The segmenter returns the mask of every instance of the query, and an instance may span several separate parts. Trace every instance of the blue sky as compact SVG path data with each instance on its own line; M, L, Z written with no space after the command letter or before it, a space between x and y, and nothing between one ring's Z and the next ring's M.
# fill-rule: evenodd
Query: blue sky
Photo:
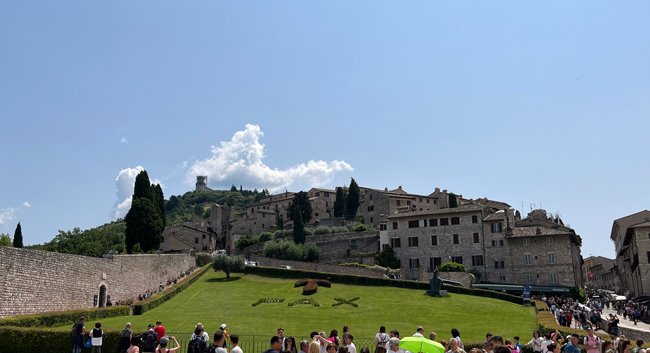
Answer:
M146 168L152 178L162 182L166 197L193 189L193 167L212 168L225 186L245 180L244 187L305 189L315 182L323 186L346 185L353 176L360 185L379 188L403 186L408 192L428 194L437 186L472 198L488 196L529 212L532 203L559 214L584 238L583 255L615 255L609 236L613 219L649 208L647 131L650 126L650 28L648 2L550 1L535 3L516 1L483 2L285 1L110 2L37 2L5 1L0 4L0 218L0 232L13 233L17 221L21 221L26 244L50 241L59 229L89 228L112 220L128 189L128 176L139 166ZM224 167L236 162L237 167L224 173Z

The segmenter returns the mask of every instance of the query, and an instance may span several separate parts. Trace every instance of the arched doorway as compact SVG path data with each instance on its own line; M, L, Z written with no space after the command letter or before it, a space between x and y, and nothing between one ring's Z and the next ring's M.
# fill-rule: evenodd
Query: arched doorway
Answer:
M99 296L98 307L104 307L106 304L106 287L105 285L101 285L100 287Z

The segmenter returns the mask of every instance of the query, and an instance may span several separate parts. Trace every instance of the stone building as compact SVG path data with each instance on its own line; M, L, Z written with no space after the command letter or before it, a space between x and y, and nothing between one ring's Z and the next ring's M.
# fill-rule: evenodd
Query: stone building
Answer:
M650 279L647 274L650 272L650 211L646 210L615 220L612 227L610 238L615 244L616 254L616 266L618 270L620 284L624 294L629 297L635 297L645 295L650 295Z
M391 246L400 260L405 279L429 280L434 269L443 263L451 261L464 264L468 270L478 276L477 280L490 283L527 284L574 287L582 285L580 247L580 239L573 230L560 224L559 218L548 217L544 210L536 210L530 213L526 219L520 220L520 215L504 203L468 202L458 207L427 211L395 214L387 217L387 221L380 226L380 242L382 249Z
M602 289L611 290L618 293L621 289L618 280L618 276L616 268L615 260L599 256L592 256L584 259L583 268L583 277L585 282L585 286L590 289Z
M212 252L217 249L222 248L223 244L217 244L217 235L213 230L209 222L201 217L194 216L192 220L177 226L168 226L163 230L162 239L160 246L161 251L165 253L170 253L185 252L188 250L193 250L197 252Z

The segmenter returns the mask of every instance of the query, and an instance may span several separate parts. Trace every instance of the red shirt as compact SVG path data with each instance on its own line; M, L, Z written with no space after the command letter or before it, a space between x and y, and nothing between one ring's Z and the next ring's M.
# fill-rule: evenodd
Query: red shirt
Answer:
M158 342L160 342L160 339L165 336L165 327L162 325L154 327L154 330L156 333L158 337Z

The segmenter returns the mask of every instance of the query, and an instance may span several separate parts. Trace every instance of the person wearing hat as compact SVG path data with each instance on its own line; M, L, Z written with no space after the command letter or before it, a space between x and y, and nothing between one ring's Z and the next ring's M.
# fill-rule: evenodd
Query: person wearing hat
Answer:
M570 342L565 345L564 350L565 353L581 353L581 351L579 347L578 348L579 335L574 333L570 337Z
M180 346L175 336L165 336L160 339L160 342L156 350L156 353L171 353L175 352L180 349ZM176 347L172 348L168 348L169 342L171 338L174 342Z
M224 340L222 348L228 348L228 341L230 340L230 336L228 332L228 328L226 323L222 323L220 326L219 331L223 332Z
M154 330L154 325L149 323L148 329L142 336L143 345L142 352L145 353L154 353L156 349L158 343L158 339L157 335Z

